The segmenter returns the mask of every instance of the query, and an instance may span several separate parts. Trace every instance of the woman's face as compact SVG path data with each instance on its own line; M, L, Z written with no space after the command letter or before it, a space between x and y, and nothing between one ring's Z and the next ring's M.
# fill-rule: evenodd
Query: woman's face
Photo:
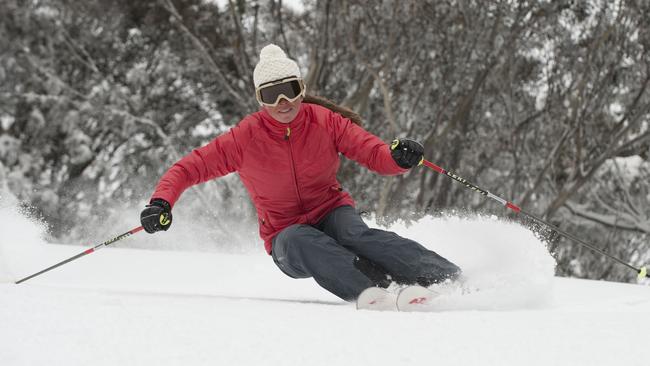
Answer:
M300 104L302 103L303 97L300 97L293 102L290 102L284 98L282 98L277 106L273 107L264 105L264 107L271 116L273 118L277 121L281 123L290 123L294 119L295 119L300 109Z

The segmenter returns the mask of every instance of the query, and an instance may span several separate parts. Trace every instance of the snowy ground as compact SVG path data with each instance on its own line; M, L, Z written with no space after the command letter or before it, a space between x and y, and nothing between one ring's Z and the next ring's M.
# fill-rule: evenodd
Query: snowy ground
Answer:
M397 224L395 231L420 241L464 267L469 285L482 290L469 295L448 292L437 313L407 313L359 311L316 286L312 280L292 280L281 273L260 247L259 252L243 255L132 249L106 248L18 286L9 283L82 251L85 247L45 244L39 228L6 204L0 210L3 233L0 242L0 290L0 365L367 365L398 365L422 363L441 365L582 365L645 364L650 358L646 332L650 329L650 288L646 286L553 278L554 263L542 244L526 229L490 218L460 219L426 219L408 228ZM120 228L118 234L131 228Z

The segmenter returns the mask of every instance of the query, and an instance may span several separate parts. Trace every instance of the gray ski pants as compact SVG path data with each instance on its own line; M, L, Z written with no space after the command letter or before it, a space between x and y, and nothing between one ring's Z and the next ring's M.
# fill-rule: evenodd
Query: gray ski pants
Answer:
M434 252L427 249L413 240L403 238L392 232L369 228L352 206L342 206L332 211L320 222L314 226L299 224L290 226L281 231L272 241L272 257L277 266L287 275L294 278L306 278L313 277L318 284L342 299L352 302L365 288L382 285L377 279L377 273L390 275L392 279L400 283L428 286L446 279L455 279L460 273L460 268Z

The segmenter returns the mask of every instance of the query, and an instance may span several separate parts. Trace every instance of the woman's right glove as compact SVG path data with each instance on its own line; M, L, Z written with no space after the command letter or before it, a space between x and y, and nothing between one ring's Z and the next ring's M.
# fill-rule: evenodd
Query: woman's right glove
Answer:
M424 147L419 142L408 139L395 139L390 146L392 157L399 166L406 169L410 169L422 163L423 159Z
M154 233L158 231L168 230L171 225L172 221L171 207L169 203L162 199L156 198L151 201L141 213L140 217L142 225L147 233Z

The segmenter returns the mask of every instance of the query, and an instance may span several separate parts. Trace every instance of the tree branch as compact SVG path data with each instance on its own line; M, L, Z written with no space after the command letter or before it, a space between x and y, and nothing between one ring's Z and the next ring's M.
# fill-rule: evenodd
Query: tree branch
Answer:
M252 102L252 98L245 99L241 96L249 94L233 88L234 83L230 82L217 63L207 50L202 41L185 26L183 19L175 7L171 0L159 0L164 9L168 11L175 21L174 22L185 35L190 38L192 42L211 69L221 84L222 88L227 91L229 95L233 98L236 104L243 110L248 110L256 108Z

